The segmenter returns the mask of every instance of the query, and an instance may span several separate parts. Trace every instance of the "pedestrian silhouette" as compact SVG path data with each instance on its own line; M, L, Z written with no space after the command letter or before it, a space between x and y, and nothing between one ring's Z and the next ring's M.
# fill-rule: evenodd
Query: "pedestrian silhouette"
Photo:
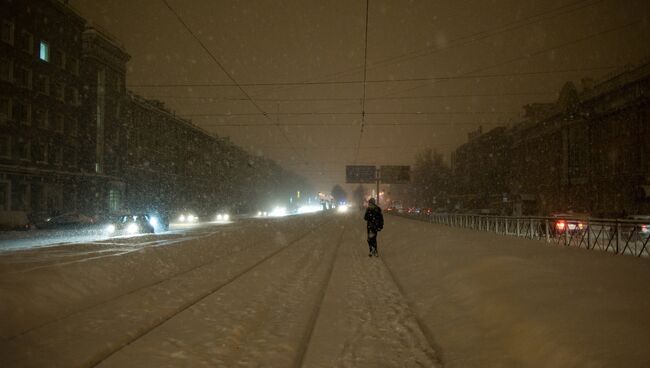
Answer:
M370 198L368 202L368 207L365 212L364 219L367 223L367 240L369 247L369 257L374 256L378 256L377 246L377 242L378 232L382 230L384 222L382 212L380 207L376 203L375 198Z

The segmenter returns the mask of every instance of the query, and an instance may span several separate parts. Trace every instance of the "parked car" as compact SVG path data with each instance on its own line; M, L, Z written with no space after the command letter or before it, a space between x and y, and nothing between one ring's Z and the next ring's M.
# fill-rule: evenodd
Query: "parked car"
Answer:
M43 221L36 224L36 227L42 229L80 229L95 226L96 223L94 218L80 213L67 213L61 215L47 218Z

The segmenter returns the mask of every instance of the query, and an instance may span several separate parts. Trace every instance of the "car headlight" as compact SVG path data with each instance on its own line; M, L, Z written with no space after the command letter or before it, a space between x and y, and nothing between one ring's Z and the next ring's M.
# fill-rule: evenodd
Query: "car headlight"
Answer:
M220 214L218 214L217 217L217 221L221 221L223 220L223 216Z
M115 226L116 225L110 224L106 226L105 231L110 234L114 233L116 229Z
M134 223L131 223L127 226L126 231L127 229L127 233L131 234L138 233L139 231L139 227L138 225Z
M225 221L229 221L230 217L229 214L224 214L223 216L223 220Z
M156 227L159 223L159 221L157 217L151 217L149 220L150 225L154 227Z
M186 218L185 215L180 215L179 220L181 222L185 222Z

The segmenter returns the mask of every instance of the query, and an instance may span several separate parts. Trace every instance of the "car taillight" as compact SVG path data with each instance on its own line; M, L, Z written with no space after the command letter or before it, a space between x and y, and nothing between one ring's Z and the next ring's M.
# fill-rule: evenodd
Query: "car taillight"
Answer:
M648 225L642 225L641 227L641 231L645 233L648 232Z
M564 230L564 229L566 225L567 224L563 221L559 221L557 222L556 223L556 229L560 230Z

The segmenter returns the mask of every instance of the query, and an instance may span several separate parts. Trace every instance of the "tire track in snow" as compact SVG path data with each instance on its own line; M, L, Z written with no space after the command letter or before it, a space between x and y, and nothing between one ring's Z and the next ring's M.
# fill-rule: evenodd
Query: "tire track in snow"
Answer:
M228 279L189 302L188 302L153 325L146 328L140 331L134 336L123 342L118 346L110 351L103 354L92 362L90 365L95 366L99 365L107 361L114 355L147 335L163 325L167 322L191 308L200 304L207 299L246 275L252 273L261 266L276 257L318 230L318 227L308 229L306 233L290 242L286 245L266 256L252 265L235 274ZM330 223L331 219L328 219L326 224ZM306 263L301 266L306 267ZM261 320L257 318L258 322Z
M344 225L340 233L337 243L334 255L328 267L325 281L322 286L313 311L312 311L309 323L306 329L306 333L301 342L298 352L298 359L294 362L294 367L298 368L302 367L307 349L315 328L325 295L329 286L335 263L338 257L340 245L341 245L345 231L345 227Z
M158 286L172 279L182 277L203 268L209 267L217 262L221 261L221 257L216 259L210 259L186 270L165 277L155 282L140 286L125 293L121 293L100 301L75 310L24 330L5 339L6 341L11 342L34 331L75 316L87 311L139 292ZM249 244L245 247L235 247L235 250L229 250L221 256L230 256L234 254L247 251L255 247L255 244ZM294 239L288 246L296 242L307 236L315 229L311 228ZM112 254L108 256L118 256L139 251L142 249L136 249L124 252L117 254ZM82 261L94 260L103 257L93 257L91 258L86 258ZM58 267L62 265L60 262L52 265ZM192 237L187 240L193 240L198 237ZM78 263L79 261L69 263ZM27 272L23 270L21 273Z

